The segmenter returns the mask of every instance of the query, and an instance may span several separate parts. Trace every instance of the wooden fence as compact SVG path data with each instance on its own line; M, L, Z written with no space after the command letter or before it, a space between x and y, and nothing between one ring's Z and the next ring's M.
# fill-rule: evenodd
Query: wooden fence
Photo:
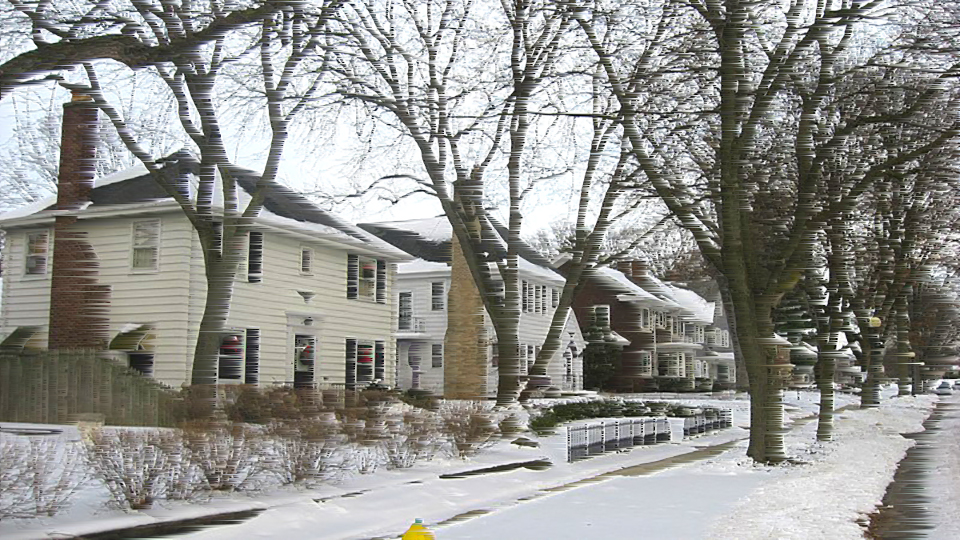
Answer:
M70 351L49 351L0 354L0 422L12 422L66 424L85 416L101 417L108 425L147 426L171 426L175 424L179 398L176 393L141 375L137 372L100 357L97 351L87 350Z

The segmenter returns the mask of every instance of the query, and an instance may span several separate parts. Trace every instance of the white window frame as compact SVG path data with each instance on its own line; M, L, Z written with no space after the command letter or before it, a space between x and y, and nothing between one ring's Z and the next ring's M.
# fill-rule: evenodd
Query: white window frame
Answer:
M641 330L652 330L653 326L652 321L653 317L650 308L642 308L640 315L640 326Z
M129 268L132 272L139 273L154 273L159 271L161 254L162 221L158 219L149 219L145 220L136 220L131 222L131 245L129 254L130 260ZM137 241L136 237L137 227L142 224L155 224L156 235L155 236L155 245L145 245L137 246ZM135 264L137 250L146 250L151 248L155 250L154 267L136 267Z
M27 278L41 278L47 276L51 265L52 247L52 231L49 229L28 231L24 235L25 246L24 244L24 252L23 275ZM37 236L40 235L45 235L44 253L40 254L31 254L31 236ZM28 264L31 258L39 258L42 256L43 262L43 272L31 273L28 270ZM10 245L6 246L9 250Z

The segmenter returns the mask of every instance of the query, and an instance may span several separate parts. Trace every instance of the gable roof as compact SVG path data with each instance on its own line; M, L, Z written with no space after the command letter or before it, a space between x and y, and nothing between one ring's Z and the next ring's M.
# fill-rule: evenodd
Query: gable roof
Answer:
M447 218L443 215L435 217L400 221L373 223L362 223L358 226L413 256L428 262L441 263L451 263L452 228ZM564 280L562 276L556 272L555 267L532 247L521 241L517 248L520 269L548 280ZM490 254L489 261L506 258L506 239L509 231L501 224L492 218L490 220L498 236L484 242Z
M265 183L266 192L262 209L254 223L323 238L351 246L371 249L396 260L405 260L410 258L407 254L361 229L315 206L300 194L276 182ZM139 165L96 179L89 202L79 212L142 203L174 202L140 163ZM194 154L186 150L181 150L157 161L162 165L160 172L167 180L191 185L191 192L195 195L200 163ZM32 216L57 215L63 211L56 211L56 196L37 203L0 215L0 228L7 222L15 225L17 220ZM240 189L239 197L241 205L248 202L260 181L260 173L232 165L229 170ZM213 205L222 207L222 190L215 188ZM216 179L220 184L219 170Z

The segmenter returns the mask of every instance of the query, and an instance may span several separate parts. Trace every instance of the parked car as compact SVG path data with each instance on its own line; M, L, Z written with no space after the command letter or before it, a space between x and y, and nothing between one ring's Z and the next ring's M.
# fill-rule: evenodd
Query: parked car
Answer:
M945 381L939 384L933 391L938 395L952 395L953 391L949 382Z

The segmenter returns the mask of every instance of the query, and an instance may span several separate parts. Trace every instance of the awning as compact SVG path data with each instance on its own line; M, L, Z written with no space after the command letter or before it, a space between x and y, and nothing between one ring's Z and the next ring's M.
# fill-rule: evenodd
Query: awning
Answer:
M40 331L40 326L19 326L11 334L0 343L0 350L17 352L22 351L29 340Z
M134 351L141 350L145 347L141 347L142 343L148 334L153 330L152 326L144 324L127 324L122 327L120 333L109 343L108 350L129 351Z

